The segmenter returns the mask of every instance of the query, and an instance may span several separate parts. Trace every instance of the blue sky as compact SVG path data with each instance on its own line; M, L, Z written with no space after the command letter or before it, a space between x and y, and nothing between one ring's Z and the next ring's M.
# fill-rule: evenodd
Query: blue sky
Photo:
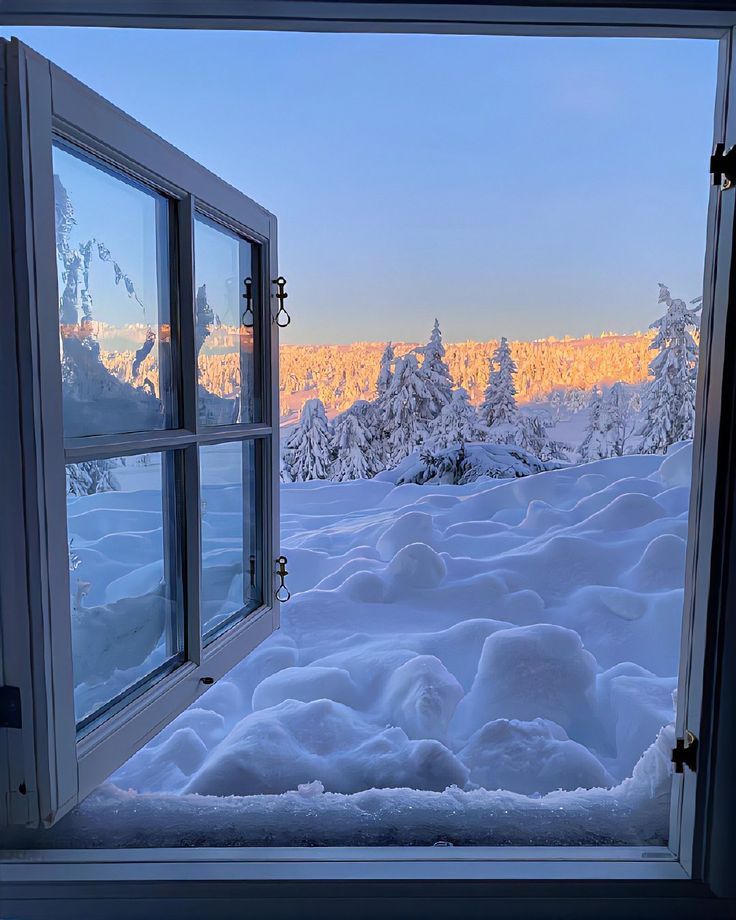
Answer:
M438 315L447 341L642 330L657 316L657 281L668 283L676 295L690 299L701 292L717 50L715 41L193 32L5 28L0 35L16 35L277 214L280 222L280 269L288 279L293 320L285 341L424 340Z

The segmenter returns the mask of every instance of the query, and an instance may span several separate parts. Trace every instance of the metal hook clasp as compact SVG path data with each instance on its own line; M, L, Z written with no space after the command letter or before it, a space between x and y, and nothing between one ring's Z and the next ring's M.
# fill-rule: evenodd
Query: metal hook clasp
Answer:
M276 559L277 567L275 573L280 580L280 583L275 592L275 598L282 603L286 602L290 599L291 594L285 584L285 579L288 574L286 567L288 560L286 556L282 555Z
M254 319L252 289L252 278L249 277L244 279L245 292L242 296L246 301L246 308L242 315L241 320L243 326L250 328L254 326ZM248 319L248 314L250 314L250 319Z
M279 327L283 328L289 325L291 318L284 306L284 302L288 295L285 291L286 280L282 275L272 281L277 287L276 297L279 302L279 309L274 317L274 321ZM282 321L280 318L282 314L286 318Z

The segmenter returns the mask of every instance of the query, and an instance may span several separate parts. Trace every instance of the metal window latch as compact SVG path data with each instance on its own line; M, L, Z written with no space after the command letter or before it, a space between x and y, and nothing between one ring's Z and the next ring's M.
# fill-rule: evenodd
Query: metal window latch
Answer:
M12 686L0 686L0 728L13 728L18 729L22 728L21 707L21 697L19 688Z
M710 159L710 169L713 185L720 186L722 190L727 190L733 187L736 180L736 146L732 146L727 151L723 142L716 143Z
M686 729L684 738L677 738L675 748L673 748L671 758L673 764L675 773L682 774L686 765L690 771L695 772L697 765L698 740L694 734L690 731Z
M254 326L254 318L252 288L252 278L249 277L244 279L245 292L242 296L246 302L246 308L242 315L241 320L243 326L250 328Z
M285 579L288 574L286 566L288 562L287 556L282 555L277 558L276 563L277 567L275 573L280 580L280 584L275 591L275 598L279 601L283 603L287 602L291 596L290 592L285 584Z
M288 295L285 291L286 280L282 275L272 281L277 286L277 291L275 295L279 303L279 309L274 317L274 321L279 327L283 328L289 325L291 318L284 306L284 302Z

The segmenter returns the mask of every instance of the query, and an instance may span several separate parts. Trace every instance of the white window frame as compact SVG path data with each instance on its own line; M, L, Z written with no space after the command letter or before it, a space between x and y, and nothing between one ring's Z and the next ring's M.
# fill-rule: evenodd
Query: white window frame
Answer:
M698 770L674 779L671 847L654 852L633 848L455 848L439 852L431 848L227 849L128 851L31 851L14 855L3 866L11 904L18 916L31 916L40 883L48 893L63 892L71 915L100 882L106 882L105 897L146 897L158 910L175 901L181 916L201 916L205 903L215 912L232 898L267 898L275 905L294 897L322 898L323 916L344 916L345 900L340 900L337 914L329 908L336 891L357 905L376 896L390 916L403 916L392 897L407 909L426 898L427 917L445 915L437 898L472 897L482 899L484 916L498 897L520 916L643 916L729 916L736 907L736 845L736 767L736 621L729 613L736 601L731 573L736 571L734 496L736 481L736 369L730 358L736 346L736 260L733 253L736 192L713 189L709 207L707 260L688 556L677 734L689 727L699 737ZM189 0L184 11L169 4L139 0L60 0L53 4L7 0L0 14L11 24L100 25L130 27L281 29L297 31L423 32L469 34L580 35L714 38L720 41L719 85L714 140L736 144L734 48L736 11L729 2L681 2L676 9L658 0L633 1L619 7L605 0L535 4L521 0L507 2L435 3L269 0L233 4L224 0ZM447 915L457 914L458 903L450 905ZM197 897L191 908L181 898Z
M275 217L23 44L16 41L0 45L5 61L10 209L7 216L13 255L10 273L16 290L3 306L4 327L12 327L0 356L7 377L1 409L3 430L11 444L4 454L9 507L0 538L8 554L0 560L3 685L20 688L22 728L1 730L8 742L1 754L7 785L0 800L0 824L50 826L279 626L279 604L273 592L273 561L278 554L278 326L271 320L275 303L270 279L277 277ZM149 432L64 438L58 323L52 144L60 140L161 192L168 199L175 358L179 427ZM81 735L75 725L66 514L65 464L86 459L124 456L149 451L176 450L181 478L181 566L184 576L180 612L185 615L183 662ZM253 286L258 335L256 371L262 422L206 427L199 420L194 325L194 213L201 213L255 245L257 268ZM253 440L256 448L262 604L204 644L200 624L200 520L198 448L202 445Z

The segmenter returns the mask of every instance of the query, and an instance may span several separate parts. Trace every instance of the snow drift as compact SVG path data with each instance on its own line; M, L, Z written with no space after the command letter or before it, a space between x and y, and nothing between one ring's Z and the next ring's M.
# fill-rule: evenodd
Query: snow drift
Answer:
M661 456L626 456L514 479L431 486L376 480L285 484L282 494L282 541L289 558L293 598L282 610L282 628L124 765L107 784L50 833L62 844L84 837L97 841L143 845L216 844L503 844L556 843L660 844L666 842L671 778L669 763L682 608L690 449L686 443Z

